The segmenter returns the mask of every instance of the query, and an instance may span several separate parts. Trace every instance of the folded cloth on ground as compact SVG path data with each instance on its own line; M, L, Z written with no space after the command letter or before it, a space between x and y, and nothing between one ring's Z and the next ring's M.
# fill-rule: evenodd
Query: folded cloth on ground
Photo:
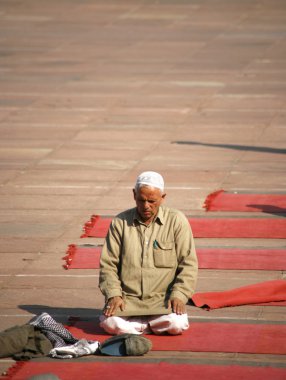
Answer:
M51 342L54 348L57 347L62 347L74 344L79 341L60 323L56 322L48 313L42 313L41 315L37 316L30 321L29 324L39 329L42 333L46 335Z
M73 345L62 347L54 348L50 351L49 356L54 357L52 358L68 359L94 354L96 353L100 345L99 341L94 341L93 343L89 343L86 339L82 339Z
M192 302L198 307L204 307L210 309L251 304L286 301L286 280L273 280L242 287L220 292L213 292L197 293L193 295Z
M104 355L115 356L140 356L146 353L152 348L152 344L150 340L144 337L135 334L131 334L125 333L127 334L122 334L111 337L104 341L99 348L99 353Z
M44 356L48 355L48 354L52 348L52 345L48 338L33 326L25 324L21 326L14 326L1 332L0 335L0 358L8 357L12 357L16 360L28 360L32 358Z
M99 341L91 341L83 339L81 340L74 337L62 324L57 322L47 313L43 313L33 319L28 323L38 329L49 339L53 346L53 349L50 350L49 355L55 358L68 359L75 357L86 355L94 354L98 349L99 345Z

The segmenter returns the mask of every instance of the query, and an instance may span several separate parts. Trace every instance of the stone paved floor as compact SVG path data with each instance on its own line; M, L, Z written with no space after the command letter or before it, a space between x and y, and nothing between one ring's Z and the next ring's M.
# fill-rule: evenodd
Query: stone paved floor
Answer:
M169 205L180 209L188 215L205 215L202 205L207 194L218 189L253 192L285 192L286 82L286 4L284 0L108 0L3 0L0 4L0 209L0 243L1 257L0 280L0 329L27 322L35 314L47 311L60 321L66 321L69 315L93 317L99 314L103 301L98 289L98 272L94 270L63 270L62 259L69 243L79 243L83 225L93 213L112 215L133 205L131 190L137 175L143 170L157 170L165 177ZM266 280L284 278L281 271L200 270L198 290L222 290ZM243 306L206 312L189 307L188 311L191 319L286 322L284 307ZM173 358L200 359L222 363L245 362L264 364L284 363L285 357L277 355L251 355L216 353L152 353L144 360ZM284 240L230 239L197 239L197 246L284 247ZM11 365L12 360L0 360L1 372ZM89 243L101 243L101 239L90 239Z

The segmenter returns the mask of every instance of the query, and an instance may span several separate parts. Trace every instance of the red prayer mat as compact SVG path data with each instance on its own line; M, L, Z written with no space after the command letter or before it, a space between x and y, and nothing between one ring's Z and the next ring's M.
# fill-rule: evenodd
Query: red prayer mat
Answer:
M286 213L286 195L272 194L246 194L228 193L223 190L219 190L210 194L206 199L203 207L208 211L227 211L254 212L277 213Z
M193 303L198 307L206 307L209 309L213 309L225 307L252 304L262 304L275 302L278 305L286 305L286 280L273 280L237 288L228 291L218 292L195 293L192 298Z
M100 266L100 258L102 247L96 246L97 247L78 246L74 244L70 244L68 248L66 256L62 258L66 262L64 266L65 269L98 269Z
M241 353L272 354L286 354L286 324L255 324L233 323L220 323L194 322L190 324L190 328L181 335L172 336L168 335L146 335L146 337L152 341L152 351L180 351L203 352L218 352ZM83 338L93 340L97 340L102 343L109 337L98 325L93 322L82 321L74 321L73 326L68 327L69 331L77 338Z
M286 249L253 249L231 248L196 248L200 269L233 269L256 270L286 270Z
M257 270L286 270L286 250L282 249L248 249L226 248L196 248L200 270L201 269L234 269ZM73 244L68 247L67 255L63 258L65 261L64 269L98 269L99 265L101 250L102 248L98 246L78 246Z
M27 379L33 376L47 373L51 373L57 376L62 380L85 379L91 379L114 380L114 378L121 380L144 380L148 379L169 380L179 380L191 378L193 379L208 380L210 379L215 380L229 379L236 380L252 380L256 379L263 380L285 380L286 372L285 368L262 366L217 365L195 364L174 364L165 362L149 363L103 362L90 362L86 361L76 362L61 362L57 361L49 362L35 362L30 361L18 363L8 372L8 376L0 377L3 379L22 380Z
M281 239L286 238L286 218L202 218L188 218L195 238L264 238ZM91 237L104 238L106 235L112 218L104 218L97 215L93 215L90 221L85 224L84 229L84 234L80 237Z

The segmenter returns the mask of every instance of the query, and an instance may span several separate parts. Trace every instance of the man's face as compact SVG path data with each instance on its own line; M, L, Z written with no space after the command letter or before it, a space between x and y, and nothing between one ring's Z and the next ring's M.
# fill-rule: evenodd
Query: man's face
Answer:
M135 189L133 190L134 198L137 206L137 210L143 222L147 223L147 224L151 222L158 212L159 207L167 194L163 194L159 189L151 187L143 186L136 191Z

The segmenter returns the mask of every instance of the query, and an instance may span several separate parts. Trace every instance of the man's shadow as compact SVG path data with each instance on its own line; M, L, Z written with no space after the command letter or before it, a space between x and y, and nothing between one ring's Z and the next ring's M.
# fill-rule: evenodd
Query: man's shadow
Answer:
M98 321L99 316L103 313L101 309L81 308L73 308L53 307L46 305L18 305L19 308L28 312L32 314L31 319L35 315L39 315L43 313L47 313L55 320L58 322L65 323L74 320L89 320Z
M276 215L282 217L286 217L286 209L284 208L279 207L271 205L272 204L247 204L248 207L256 208L257 209L264 213L266 213Z

